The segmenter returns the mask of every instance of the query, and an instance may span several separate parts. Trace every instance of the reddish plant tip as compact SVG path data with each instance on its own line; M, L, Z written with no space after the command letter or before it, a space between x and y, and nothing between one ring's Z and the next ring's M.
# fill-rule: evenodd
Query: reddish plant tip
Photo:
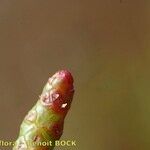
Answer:
M57 72L49 79L50 86L51 84L52 86L52 87L59 91L61 91L62 95L65 95L72 90L73 90L73 78L70 72L66 70L62 70Z
M74 92L73 82L73 78L70 72L66 70L63 70L56 72L53 76L49 78L48 82L45 87L40 98L43 105L50 107L52 110L56 112L65 116L65 115L69 109L71 104Z
M56 77L61 78L64 80L66 80L67 83L68 81L68 84L73 84L73 78L70 72L66 70L62 70L57 72L53 75Z
M54 86L56 90L57 91L59 92L59 96L53 103L53 110L56 112L61 113L65 115L66 114L68 109L70 108L70 103L71 105L72 98L74 91L73 82L73 78L70 72L66 70L62 70L57 72L51 77L55 79L52 82L52 86Z

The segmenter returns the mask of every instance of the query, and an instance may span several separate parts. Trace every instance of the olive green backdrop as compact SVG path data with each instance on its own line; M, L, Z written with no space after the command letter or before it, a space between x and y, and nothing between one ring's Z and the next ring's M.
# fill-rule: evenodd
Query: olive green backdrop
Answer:
M146 0L115 0L34 0L0 0L0 121L0 140L15 140L19 131L19 126L26 113L35 103L48 77L58 70L66 68L71 71L74 76L76 90L72 107L66 119L64 133L62 139L69 139L77 141L77 147L58 148L62 150L149 150L150 148L150 51L150 1Z

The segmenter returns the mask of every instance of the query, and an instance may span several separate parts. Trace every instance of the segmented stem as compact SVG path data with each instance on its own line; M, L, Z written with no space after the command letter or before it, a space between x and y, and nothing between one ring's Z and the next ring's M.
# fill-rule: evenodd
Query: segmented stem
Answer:
M42 93L34 107L31 109L25 117L21 125L18 139L17 139L15 144L13 148L13 150L51 150L54 148L55 144L55 140L57 140L61 137L63 130L64 120L67 113L70 107L72 100L74 92L73 81L72 75L68 71L64 70L56 72L52 77L48 79L48 81L45 86Z

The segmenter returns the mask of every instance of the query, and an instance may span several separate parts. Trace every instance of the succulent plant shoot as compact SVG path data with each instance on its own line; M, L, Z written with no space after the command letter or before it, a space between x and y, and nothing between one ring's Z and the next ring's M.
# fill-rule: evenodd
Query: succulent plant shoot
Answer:
M53 76L49 78L46 84L43 89L42 93L39 98L37 102L25 117L20 127L20 130L18 138L15 143L13 149L14 150L52 150L55 146L55 141L60 139L61 136L63 131L64 120L67 113L71 105L72 100L74 92L73 82L73 78L70 72L69 72L65 70L61 70L61 71L56 72ZM40 143L44 142L48 144L44 145Z

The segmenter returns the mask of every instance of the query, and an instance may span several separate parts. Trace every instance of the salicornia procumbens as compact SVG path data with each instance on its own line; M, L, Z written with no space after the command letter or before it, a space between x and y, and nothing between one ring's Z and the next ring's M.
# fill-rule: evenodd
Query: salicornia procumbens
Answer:
M13 148L13 150L51 150L53 149L55 145L55 141L59 139L61 137L63 130L64 119L70 107L72 100L74 92L73 82L73 78L70 72L66 71L67 70L63 70L57 72L50 78L48 80L39 98L39 99L35 105L28 113L25 117L21 125L18 139L17 139Z

